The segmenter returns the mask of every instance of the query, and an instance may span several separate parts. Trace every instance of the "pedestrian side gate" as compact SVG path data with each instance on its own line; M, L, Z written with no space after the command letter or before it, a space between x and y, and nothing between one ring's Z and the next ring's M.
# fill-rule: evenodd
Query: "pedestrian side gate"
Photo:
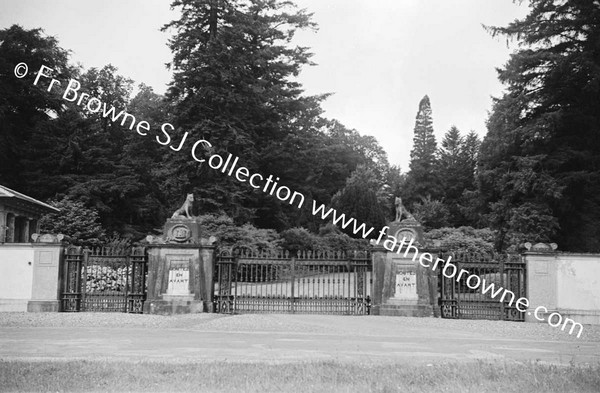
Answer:
M370 313L371 276L372 268L370 255L367 251L322 253L314 252L300 252L294 255L286 251L261 252L242 248L241 250L221 250L217 255L215 278L214 304L216 312L225 313L301 313L362 315Z
M526 296L526 264L522 259L521 255L496 253L483 254L477 253L444 253L439 256L446 261L451 256L451 263L456 266L456 276L449 278L443 274L443 269L439 268L439 286L441 313L442 318L467 319L482 319L524 321L524 312L519 311L516 307L516 300ZM467 280L470 275L478 276L481 284L478 288L472 289L467 284ZM491 295L491 291L481 292L485 281L485 288L493 283L496 296ZM473 288L478 279L471 279L470 283ZM461 269L466 270L469 274L463 273L457 281ZM451 275L450 268L445 275ZM499 287L503 289L498 292Z
M147 253L144 247L103 247L91 249L83 249L79 247L71 246L65 249L61 278L61 311L70 312L86 311L142 313L143 305L146 295Z

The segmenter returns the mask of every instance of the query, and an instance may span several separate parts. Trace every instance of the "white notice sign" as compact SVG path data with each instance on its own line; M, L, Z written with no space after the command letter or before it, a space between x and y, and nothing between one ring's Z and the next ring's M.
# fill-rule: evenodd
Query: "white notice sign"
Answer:
M172 264L169 271L167 295L190 295L189 286L189 269L186 262L186 264Z
M418 299L417 291L416 274L414 271L401 271L396 274L395 298L404 299Z

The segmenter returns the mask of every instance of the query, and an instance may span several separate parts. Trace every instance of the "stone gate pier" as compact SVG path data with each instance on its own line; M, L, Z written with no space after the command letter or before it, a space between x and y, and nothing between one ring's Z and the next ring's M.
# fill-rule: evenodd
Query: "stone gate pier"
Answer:
M166 221L163 237L148 236L148 279L147 298L144 304L144 313L169 315L174 314L212 312L213 308L212 298L213 290L213 262L216 237L208 236L196 218L173 218Z
M373 280L371 309L373 315L426 317L438 315L437 298L437 278L436 273L420 264L415 252L424 253L423 228L411 215L405 219L398 215L397 220L388 224L387 235L380 245L375 246L372 251L373 271ZM389 250L396 249L392 244L400 243L404 239L411 245L403 248L400 253ZM405 257L405 251L408 247L408 252Z

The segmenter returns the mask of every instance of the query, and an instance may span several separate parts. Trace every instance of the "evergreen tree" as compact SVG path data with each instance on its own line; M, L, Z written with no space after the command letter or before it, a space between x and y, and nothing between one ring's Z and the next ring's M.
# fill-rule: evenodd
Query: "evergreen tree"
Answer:
M0 170L0 184L19 190L35 197L45 194L45 190L30 187L23 176L26 166L23 161L31 152L27 151L28 144L35 140L33 134L36 127L43 127L55 116L59 116L68 109L60 95L48 93L44 87L47 79L38 82L38 86L32 85L36 75L42 64L53 69L53 77L60 80L66 80L77 75L77 70L68 63L68 52L59 46L58 42L55 38L44 35L41 29L26 30L16 24L9 28L0 30ZM22 78L15 77L14 72L15 66L22 62L28 64L28 74Z
M463 150L464 139L461 135L457 127L453 126L446 133L441 143L441 147L439 151L439 162L444 164L440 166L456 166L459 164L460 160Z
M314 27L308 14L297 10L290 2L254 0L177 0L171 6L181 8L181 18L166 25L164 29L175 28L175 34L169 43L174 55L171 66L175 73L166 98L172 103L173 122L178 130L177 143L189 131L193 140L202 138L211 142L215 148L212 152L226 156L230 153L241 158L241 164L255 171L270 169L268 163L262 160L262 153L279 148L280 143L294 130L293 123L311 103L301 97L301 85L293 78L299 73L302 66L311 64L308 49L291 45L295 30ZM268 203L279 203L269 196L252 192L249 186L193 161L188 153L171 152L164 161L170 182L162 186L171 200L176 200L187 191L194 191L204 211L226 211L238 221L252 220L258 210L251 205L266 205L263 198L268 198Z
M215 146L211 152L196 151L203 157L213 153L236 155L250 171L281 178L279 184L303 193L306 198L329 204L334 194L345 187L346 181L359 166L367 167L378 184L387 178L389 171L386 153L373 137L362 135L337 121L323 118L321 103L327 96L303 96L302 87L295 79L302 66L311 64L308 49L294 46L291 41L296 30L314 27L309 15L287 2L255 0L182 0L172 4L182 9L182 18L167 25L177 32L172 40L174 77L165 100L144 85L132 100L132 81L118 74L117 69L110 65L84 72L69 65L67 54L54 39L43 37L40 30L26 31L17 26L0 32L0 74L11 76L0 80L0 182L43 200L65 197L97 212L99 222L107 231L138 239L160 226L185 193L194 192L198 202L195 213L225 212L235 218L236 223L251 222L260 227L283 229L300 226L316 231L322 223L307 209L299 209L193 160L190 153L191 145L199 139L208 139ZM41 64L54 68L54 77L62 81L73 77L81 82L81 91L93 95L118 111L125 110L140 120L148 120L152 127L145 137L116 122L69 102L39 86L32 86L31 79ZM170 146L160 146L154 137L164 138L159 126L167 121L173 124ZM31 73L24 79L13 78L13 67L20 61L27 61ZM377 199L388 207L384 188L379 188ZM189 132L182 150L174 151Z
M442 188L443 198L448 214L446 218L451 226L458 226L462 225L460 214L458 206L458 201L461 196L465 186L465 171L463 159L464 138L461 135L457 127L453 126L445 134L438 152L439 159L436 170L438 174Z
M435 152L437 147L433 127L431 106L429 97L425 95L419 104L419 109L416 117L416 121L414 130L413 145L410 155L411 160L410 165L410 171L413 172L420 170L430 170L436 162Z
M515 21L506 27L489 29L493 35L503 35L519 41L520 48L499 72L500 80L507 85L507 93L495 102L488 124L488 132L482 145L479 176L483 198L490 208L489 215L493 224L499 231L498 247L514 241L553 240L564 250L600 252L600 227L596 224L600 219L600 142L598 136L600 125L600 8L594 1L567 1L529 0L530 12L524 19Z
M386 184L389 186L389 190L392 196L402 195L402 190L404 189L407 179L407 174L403 173L399 165L391 165L388 170L385 179ZM394 216L395 212L390 211L390 216Z
M382 181L378 179L374 170L362 165L360 165L347 180L344 188L334 195L332 199L332 205L340 214L343 213L348 220L352 217L360 224L365 223L368 230L370 227L379 228L385 225L390 205L390 199L389 188ZM346 233L354 237L360 237L361 233L357 234L353 234L350 226L345 229Z
M465 138L462 151L462 160L464 164L465 172L465 187L460 198L458 209L460 213L461 220L453 225L458 226L486 227L488 225L483 215L485 209L482 204L482 200L477 181L477 170L478 158L480 153L481 141L479 137L474 131L470 131Z
M481 146L481 163L478 173L479 184L484 206L488 207L487 220L492 228L497 231L496 248L502 249L527 241L549 241L554 240L559 226L557 218L553 214L551 202L560 200L561 188L553 177L543 170L541 163L545 156L535 153L532 145L527 143L523 128L519 124L518 113L522 107L513 96L507 95L496 101L488 123L488 131Z
M40 226L43 233L63 234L69 236L74 244L81 245L96 245L105 239L105 232L100 223L98 212L94 209L86 207L87 206L82 202L66 197L61 199L52 201L49 204L61 211L47 214L41 217L40 222Z
M307 198L327 204L359 164L373 168L379 179L383 178L388 166L386 153L373 137L360 135L357 131L348 129L339 122L322 118L321 102L329 95L303 96L302 87L295 78L303 66L311 65L308 48L294 46L291 41L297 30L315 27L307 13L298 10L291 2L273 0L195 1L183 0L174 2L173 6L182 8L182 17L164 27L175 29L176 33L170 44L174 54L172 65L175 73L167 95L177 142L189 131L191 141L203 138L214 144L211 154L232 154L240 158L240 164L266 176L279 177L278 183L303 194ZM160 187L169 200L178 201L185 192L195 192L202 212L226 212L239 223L249 221L260 227L282 229L303 226L315 231L321 223L306 209L299 209L210 168L205 164L195 163L188 153L168 150L163 162L161 175L165 180Z
M479 137L475 131L470 131L467 135L464 140L463 147L462 151L463 159L473 182L474 182L477 166L477 162L481 145L481 141Z
M424 198L419 202L413 204L413 216L427 229L435 229L449 226L450 216L450 212L448 206L443 202L439 200L434 200L429 196Z
M152 126L146 137L128 130L124 132L126 139L123 148L123 163L135 173L141 185L130 206L131 212L129 225L133 225L133 229L139 233L150 233L153 229L160 228L169 214L167 210L168 204L161 189L163 181L161 164L157 166L165 153L165 147L157 143L152 130L157 128L156 125L163 123L166 118L167 106L164 101L164 97L153 92L152 88L141 83L137 94L129 103L127 107L129 112L133 114L137 119L148 121Z
M445 135L438 153L439 155L439 161L437 167L437 171L442 189L443 201L446 206L449 213L448 223L452 226L458 227L471 224L470 220L464 216L464 211L463 202L465 192L471 192L476 189L475 176L476 159L480 143L477 135L472 131L465 137L461 136L460 132L454 125Z
M441 188L438 182L438 178L435 167L437 162L436 152L437 146L432 123L432 112L429 98L426 94L420 102L414 130L413 145L410 155L409 173L407 179L406 188L402 194L409 204L416 202L428 196L436 198L440 195Z

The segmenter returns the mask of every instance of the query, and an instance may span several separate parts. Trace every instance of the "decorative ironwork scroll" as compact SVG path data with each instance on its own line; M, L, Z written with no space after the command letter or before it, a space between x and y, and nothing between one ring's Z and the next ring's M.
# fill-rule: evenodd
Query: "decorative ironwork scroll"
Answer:
M444 253L439 256L445 260L452 255L451 263L455 265L458 272L462 269L466 270L470 274L462 274L457 282L455 277L450 278L443 276L441 267L439 271L439 286L441 314L442 318L467 319L482 319L524 321L525 313L520 311L516 307L516 300L526 296L526 265L519 254L482 253ZM483 284L475 289L467 287L467 280L469 275L476 275L488 286L493 283L496 291L502 287L502 291L496 297L492 297L489 290L485 295L482 291ZM509 294L501 301L505 290L512 292L514 297Z

